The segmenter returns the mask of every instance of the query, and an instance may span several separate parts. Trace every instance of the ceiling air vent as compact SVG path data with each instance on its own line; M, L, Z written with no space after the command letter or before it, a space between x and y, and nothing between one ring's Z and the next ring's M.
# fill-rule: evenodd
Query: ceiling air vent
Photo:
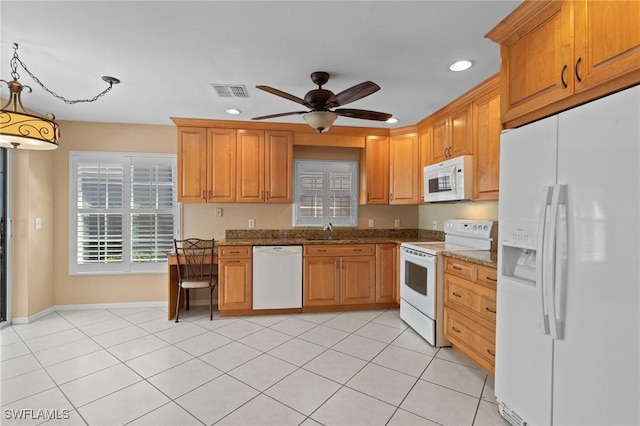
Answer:
M211 85L219 97L230 98L248 98L248 94L244 85L212 84Z

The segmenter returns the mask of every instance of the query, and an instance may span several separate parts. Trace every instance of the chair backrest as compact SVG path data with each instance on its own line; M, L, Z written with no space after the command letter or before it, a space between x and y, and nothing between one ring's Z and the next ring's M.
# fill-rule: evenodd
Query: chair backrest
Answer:
M214 239L206 240L195 238L174 240L174 246L177 257L178 275L180 282L188 280L199 279L205 279L212 280L214 274L217 270L214 260Z

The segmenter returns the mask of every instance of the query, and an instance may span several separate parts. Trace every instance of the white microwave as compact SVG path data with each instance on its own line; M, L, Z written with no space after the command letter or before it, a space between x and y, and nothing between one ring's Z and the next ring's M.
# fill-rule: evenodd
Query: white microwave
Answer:
M424 198L426 202L444 202L470 200L473 195L473 155L464 155L424 167Z

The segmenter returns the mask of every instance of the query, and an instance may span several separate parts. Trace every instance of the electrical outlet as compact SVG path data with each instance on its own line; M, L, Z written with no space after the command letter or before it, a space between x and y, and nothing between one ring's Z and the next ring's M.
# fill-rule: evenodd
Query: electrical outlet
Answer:
M395 228L399 228L400 226L400 219L396 219L398 218L394 219L394 226Z
M222 217L223 215L223 209L221 208L216 208L215 211L215 216L218 217Z
M437 230L438 224L437 220L433 220L432 224L432 228L433 230Z
M255 228L255 220L253 219L249 219L248 222L248 227L251 228Z
M373 228L375 225L374 219L369 219L368 222L368 227Z
M42 228L42 218L40 217L36 217L34 223L35 221L34 226L37 231L38 230Z

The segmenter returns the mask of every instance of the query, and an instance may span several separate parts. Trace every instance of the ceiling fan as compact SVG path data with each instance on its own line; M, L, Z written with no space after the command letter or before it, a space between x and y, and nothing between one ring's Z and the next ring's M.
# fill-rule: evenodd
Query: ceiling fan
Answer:
M339 116L369 120L386 121L391 118L391 114L367 110L344 108L335 108L358 100L378 91L380 87L375 83L368 81L353 86L337 94L321 87L330 79L330 73L319 71L310 74L311 80L319 87L306 93L303 99L277 89L268 86L260 85L255 87L267 92L284 98L305 106L311 111L294 111L251 118L255 120L259 120L299 114L303 114L305 121L319 133L328 129Z

